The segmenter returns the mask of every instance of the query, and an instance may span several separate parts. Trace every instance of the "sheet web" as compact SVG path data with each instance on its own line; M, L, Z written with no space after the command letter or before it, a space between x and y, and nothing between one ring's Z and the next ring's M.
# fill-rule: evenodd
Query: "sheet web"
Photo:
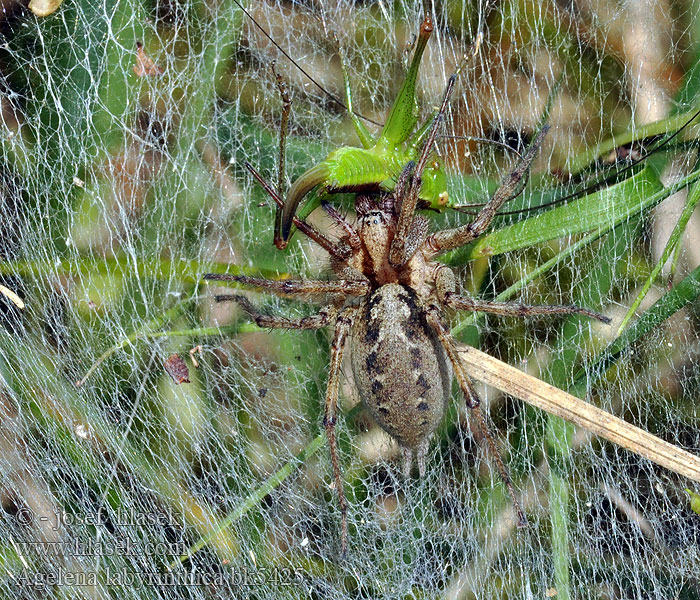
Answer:
M342 106L315 84L343 98L339 48L345 53L357 112L383 124L410 60L412 40L426 11L437 24L418 77L417 101L422 119L439 103L450 75L481 29L484 42L459 76L437 149L447 165L451 197L482 203L519 160L495 140L522 151L545 114L550 128L524 193L505 207L508 212L551 201L604 176L615 204L601 215L593 191L571 201L574 207L545 223L532 219L523 233L516 226L533 212L498 216L496 228L510 227L478 258L473 247L446 256L465 293L542 304L578 303L610 316L610 326L580 318L502 318L447 314L455 337L584 399L692 453L699 454L697 308L698 223L691 219L637 312L638 316L685 284L686 299L625 350L606 373L575 376L597 364L658 261L692 195L675 195L654 208L663 186L695 174L692 125L632 172L614 174L688 120L694 106L699 10L694 1L494 2L490 12L483 3L249 3L250 15L315 81L286 59L235 2L68 1L42 19L9 0L0 14L0 89L2 155L0 200L0 587L3 596L25 598L229 598L388 598L699 597L699 516L690 509L694 482L482 384L477 386L530 524L517 530L511 502L455 386L451 406L430 447L426 478L401 479L398 447L360 408L347 359L341 380L340 456L349 508L350 537L347 557L340 558L340 514L322 422L331 333L260 331L233 305L213 302L221 287L203 283L202 274L213 271L265 276L331 277L326 255L298 233L285 253L272 246L273 205L243 166L248 160L276 187L281 103L271 65L274 61L292 99L284 186L342 145L360 145ZM263 312L295 317L314 313L314 305L245 292ZM426 213L435 229L468 222L468 213ZM340 234L316 211L309 220L331 235ZM189 384L182 381L182 365L168 358L175 353L188 365ZM353 219L350 198L335 201Z

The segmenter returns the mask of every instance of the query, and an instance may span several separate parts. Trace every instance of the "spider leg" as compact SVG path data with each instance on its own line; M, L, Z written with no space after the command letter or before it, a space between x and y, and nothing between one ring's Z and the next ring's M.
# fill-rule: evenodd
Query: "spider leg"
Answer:
M448 330L443 323L440 317L440 309L435 305L431 305L426 310L426 317L428 322L435 331L448 356L470 412L471 416L475 418L478 424L479 428L489 447L491 456L510 495L518 518L518 527L527 527L527 518L518 499L510 476L501 458L495 441L488 427L484 414L480 407L480 400L458 356L455 344Z
M358 251L362 243L359 235L348 220L341 214L328 202L324 200L320 203L324 210L335 223L339 225L347 236L348 243L352 251Z
M453 271L445 265L437 263L432 274L432 279L435 285L438 300L446 306L456 310L465 310L473 312L485 312L504 316L525 317L534 315L579 314L596 319L604 323L610 323L610 318L589 309L571 305L529 305L517 302L506 302L479 300L466 296L455 294L456 283Z
M539 132L515 168L496 191L490 200L486 203L472 222L460 227L437 232L428 237L426 244L426 258L431 259L439 255L467 244L481 236L488 228L496 214L503 204L515 196L520 182L529 170L532 163L538 152L542 142L549 128L544 126Z
M293 329L298 330L319 329L328 325L339 310L333 305L323 306L317 314L304 317L297 319L291 319L284 317L267 315L261 312L244 296L232 294L233 295L220 295L214 296L217 302L233 301L237 303L252 319L260 328L279 329Z
M343 354L352 322L352 317L357 309L347 307L336 318L334 337L331 347L331 355L325 401L325 407L323 423L329 445L330 456L334 475L334 484L337 492L341 514L341 555L345 557L348 541L348 507L343 487L341 470L338 455L335 428L337 420L337 410L339 383ZM294 320L281 317L273 317L259 312L245 297L238 295L217 296L217 301L234 301L240 305L260 327L292 329L317 329L327 326L338 312L338 308L331 305L323 307L318 314Z
M412 162L406 165L398 181L395 194L400 201L399 217L395 235L391 245L389 261L392 266L399 266L406 263L417 249L414 244L407 244L414 220L414 215L422 182L422 175L433 148L438 131L444 118L444 114L456 81L457 73L455 73L449 79L440 109L436 115L413 172L413 177L409 177L412 166Z
M439 129L442 123L447 106L459 73L466 63L466 55L454 74L449 78L440 107L436 113L424 143L412 177L409 176L413 166L410 162L404 169L397 184L395 195L399 201L399 215L396 233L391 246L389 257L390 264L395 267L403 265L411 258L419 246L410 242L416 238L411 233L414 223L414 216L422 183L422 175L432 152ZM471 58L475 57L478 53L483 36L480 32L472 47ZM486 15L493 7L493 2L488 2L486 10Z
M565 315L578 314L593 318L605 323L610 323L611 319L601 314L585 308L578 307L574 305L529 305L516 302L502 302L478 300L449 292L445 294L444 305L457 310L465 310L475 312L483 312L506 316L524 317L535 315Z
M236 282L248 286L260 288L282 296L292 296L322 294L341 294L353 296L361 296L367 294L370 289L370 283L365 280L348 281L344 280L323 281L315 280L272 280L241 275L223 274L210 273L203 276L207 280Z
M326 391L324 416L323 423L329 445L330 456L334 475L334 481L338 497L341 514L341 557L346 555L348 540L348 507L343 488L342 477L338 455L335 429L337 418L337 408L339 384L343 353L352 323L352 317L357 309L350 308L342 310L336 321L334 337L331 347L331 354L329 370L329 377Z

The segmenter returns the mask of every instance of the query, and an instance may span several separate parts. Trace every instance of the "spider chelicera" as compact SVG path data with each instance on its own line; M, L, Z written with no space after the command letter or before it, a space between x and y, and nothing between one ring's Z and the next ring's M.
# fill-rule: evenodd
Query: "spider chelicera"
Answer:
M294 218L294 225L327 251L337 280L273 280L225 274L206 274L204 279L234 282L287 297L312 297L328 299L317 314L294 320L260 313L245 296L233 294L215 296L217 301L236 301L261 328L305 329L334 328L323 421L327 437L342 521L341 552L346 552L348 535L347 508L337 450L336 427L339 381L343 352L349 344L355 383L362 401L376 422L397 441L402 450L403 473L409 476L415 455L421 477L425 472L425 458L431 438L445 412L450 395L452 378L456 377L468 407L489 446L490 453L514 503L520 527L528 523L480 406L479 397L459 358L454 341L443 319L445 309L476 311L519 317L549 314L581 314L609 323L609 319L588 309L571 306L539 306L478 300L457 293L454 272L435 258L471 242L486 232L499 208L516 193L533 160L546 133L546 127L537 134L527 152L470 224L430 234L428 219L415 213L423 174L455 79L450 80L441 108L417 162L405 165L393 192L359 193L355 199L356 223L351 223L326 202L324 209L344 233L338 241L333 241L304 221ZM247 166L281 209L285 203L251 166Z

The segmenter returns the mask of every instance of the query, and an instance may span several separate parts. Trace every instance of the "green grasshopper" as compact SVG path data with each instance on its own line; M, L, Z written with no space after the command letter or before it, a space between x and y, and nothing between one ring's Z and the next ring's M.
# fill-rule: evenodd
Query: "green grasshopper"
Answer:
M377 188L393 191L398 176L407 163L417 160L424 140L436 116L437 111L416 131L418 110L415 97L416 81L422 56L433 29L433 23L427 16L421 25L414 55L402 87L379 137L375 140L360 119L352 110L352 98L347 70L343 68L347 108L363 148L346 146L333 151L320 163L310 168L293 183L282 205L277 209L275 222L274 243L280 250L286 247L294 230L293 223L300 205L299 218L303 219L320 205L325 195ZM442 162L437 156L432 156L422 175L422 183L418 197L422 208L440 210L450 206Z
M344 83L347 109L362 147L344 146L332 152L320 163L310 168L295 180L284 199L277 198L278 206L275 219L274 242L279 249L285 249L298 222L302 221L319 206L328 195L377 190L393 191L398 177L406 165L417 160L427 136L440 111L435 109L423 125L416 129L418 121L418 109L415 96L417 75L425 48L433 30L432 20L427 16L421 24L413 58L399 94L392 107L388 118L378 138L374 138L357 115L353 112L352 97L348 73L343 62ZM418 208L438 211L461 206L448 196L445 171L438 155L432 154L424 168L418 198ZM615 177L631 169L650 154L659 150L699 115L697 110L673 135L640 158L616 173ZM604 179L584 186L580 191L555 199L556 203L572 199L600 185ZM478 51L480 41L478 37L473 46L473 57ZM459 72L467 59L466 55L455 74ZM280 160L280 171L282 171L283 151Z

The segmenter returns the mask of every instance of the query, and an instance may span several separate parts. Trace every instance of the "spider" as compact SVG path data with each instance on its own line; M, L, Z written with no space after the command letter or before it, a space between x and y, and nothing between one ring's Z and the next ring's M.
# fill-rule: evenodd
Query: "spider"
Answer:
M278 281L241 275L205 274L204 279L233 282L288 297L327 297L327 302L316 314L295 320L260 313L246 297L236 294L216 295L216 301L235 301L260 327L301 330L333 327L333 333L323 423L326 432L341 515L341 557L346 554L348 539L348 516L337 447L336 430L339 381L343 352L350 346L353 375L362 402L379 425L398 442L401 449L403 475L410 476L415 457L421 478L425 475L427 450L432 436L442 419L450 396L452 377L456 378L470 413L475 419L515 507L519 527L528 522L486 422L477 393L460 360L444 316L446 310L478 311L510 316L581 314L607 323L610 319L589 309L572 306L540 306L479 300L457 293L455 275L449 267L435 260L438 256L472 242L486 232L501 205L516 194L536 155L548 128L542 128L516 166L470 224L430 233L428 219L415 213L423 174L454 82L454 75L448 84L443 102L417 163L409 162L403 169L392 192L372 191L355 195L356 223L351 223L327 202L322 206L344 234L335 242L307 223L295 217L294 226L327 250L336 280L327 281L302 279ZM280 208L284 200L250 165L246 165Z

